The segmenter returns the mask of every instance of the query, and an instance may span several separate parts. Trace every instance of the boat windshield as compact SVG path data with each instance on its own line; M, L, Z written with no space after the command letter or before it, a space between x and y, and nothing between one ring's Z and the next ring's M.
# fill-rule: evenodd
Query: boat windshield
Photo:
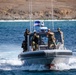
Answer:
M48 43L48 38L46 34L42 34L42 36L41 34L39 39L40 39L39 43L40 41L39 45L47 45Z
M47 33L37 33L38 37L39 36L38 40L36 39L37 44L39 45L40 49L44 49L42 50L48 49L48 40ZM56 42L61 42L61 38L59 33L58 32L54 32L56 40ZM32 46L33 39L32 41L32 39L34 35L34 33L32 33L31 35L30 33L29 40L29 45Z

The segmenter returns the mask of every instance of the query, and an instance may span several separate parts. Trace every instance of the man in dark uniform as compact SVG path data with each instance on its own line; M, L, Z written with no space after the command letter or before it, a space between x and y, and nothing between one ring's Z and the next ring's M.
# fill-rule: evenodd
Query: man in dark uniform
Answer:
M25 39L22 43L23 52L27 51L26 47L26 43Z
M26 28L26 32L25 30L24 35L25 39L22 44L23 52L26 51L27 51L27 35L31 34L30 33Z
M27 43L27 35L31 34L30 33L26 28L26 32L25 30L24 35L26 41Z
M32 38L32 46L34 51L38 49L38 45L39 39L39 34L38 36L36 32L34 32L34 34Z

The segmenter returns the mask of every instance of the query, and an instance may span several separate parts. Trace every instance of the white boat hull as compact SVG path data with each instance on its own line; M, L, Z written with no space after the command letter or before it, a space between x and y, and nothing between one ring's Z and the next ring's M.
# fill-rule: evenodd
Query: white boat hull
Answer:
M33 51L28 52L24 52L19 55L19 58L23 61L25 62L23 63L34 64L53 64L57 63L64 62L68 61L68 58L70 58L72 54L72 51L68 50L59 50L55 49L57 50L45 50L35 51L31 52Z

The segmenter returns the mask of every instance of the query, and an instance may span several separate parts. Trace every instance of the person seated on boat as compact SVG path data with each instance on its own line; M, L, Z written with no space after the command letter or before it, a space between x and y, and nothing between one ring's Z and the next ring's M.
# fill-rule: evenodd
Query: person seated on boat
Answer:
M39 40L39 34L38 36L36 32L34 32L34 34L32 38L32 43L33 51L37 50L39 48L38 44Z
M48 30L47 36L48 38L48 48L51 49L55 49L56 48L56 44L54 34L49 28Z
M27 51L27 45L26 47L27 42L24 40L22 43L23 52Z
M31 34L30 33L27 28L26 31L24 33L26 45L26 51L27 49L27 35Z
M59 43L60 41L62 45L63 43L64 45L64 38L63 33L60 29L59 27L57 30L58 32L56 33L60 34L59 38L57 39Z

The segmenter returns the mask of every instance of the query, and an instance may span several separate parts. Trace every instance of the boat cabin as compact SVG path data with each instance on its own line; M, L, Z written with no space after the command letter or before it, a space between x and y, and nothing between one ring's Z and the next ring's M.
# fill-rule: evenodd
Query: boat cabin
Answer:
M47 50L48 48L48 39L46 31L45 33L41 32L43 33L35 33L39 36L38 41L38 49L41 50ZM27 50L29 50L29 52L32 48L32 39L34 35L34 33L30 33L32 34L28 35L27 40ZM54 32L54 34L56 39L56 43L59 42L61 42L61 38L59 33L58 32Z

